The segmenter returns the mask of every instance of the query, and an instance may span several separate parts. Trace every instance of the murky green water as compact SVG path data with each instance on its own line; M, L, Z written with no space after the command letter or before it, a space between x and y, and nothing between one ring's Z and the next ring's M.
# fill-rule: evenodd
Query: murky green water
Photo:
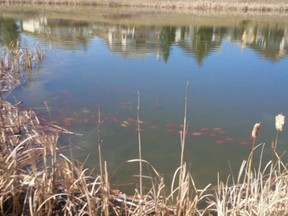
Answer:
M165 176L168 184L179 164L180 156L180 139L179 132L183 123L185 90L186 82L190 82L189 94L188 119L189 124L185 152L185 158L198 185L202 186L215 181L217 172L224 178L230 171L229 164L236 173L241 161L246 158L251 147L250 133L255 122L262 122L258 143L265 142L267 146L264 154L265 160L270 158L270 143L275 138L274 119L276 114L281 113L287 114L288 106L287 94L288 90L288 22L264 22L260 20L240 19L235 18L234 24L213 24L215 20L211 18L203 24L192 19L188 19L180 25L154 25L153 20L148 24L123 24L114 19L113 23L94 20L60 18L50 18L44 14L9 18L3 16L0 20L0 44L7 44L19 37L23 43L32 45L39 44L46 54L42 67L30 77L30 81L10 96L10 100L24 100L24 107L33 107L43 119L49 119L64 127L84 135L83 137L62 138L63 146L70 146L67 142L72 142L74 158L84 160L89 154L88 167L98 167L97 144L97 109L101 108L103 151L104 159L108 161L109 171L115 184L130 183L132 175L138 173L134 164L122 164L127 160L138 157L137 119L137 89L140 93L141 131L143 158L152 163L157 170ZM279 150L287 149L287 133L285 129L279 140ZM49 107L49 113L45 107L46 102Z

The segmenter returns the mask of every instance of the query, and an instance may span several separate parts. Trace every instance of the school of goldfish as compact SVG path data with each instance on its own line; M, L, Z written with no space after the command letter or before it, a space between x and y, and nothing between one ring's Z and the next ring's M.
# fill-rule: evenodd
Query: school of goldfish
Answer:
M101 111L100 116L100 124L112 124L124 129L138 131L140 127L141 132L161 131L170 134L178 134L183 131L183 125L175 124L169 124L161 125L153 123L146 122L142 120L138 119L134 117L123 117L123 115L118 115L109 113L105 113ZM223 145L231 143L237 143L243 146L248 145L252 142L249 139L245 140L236 140L236 138L231 135L229 135L228 131L222 128L212 128L205 127L192 130L188 128L185 135L194 137L196 139L204 138L208 138L212 140L215 144L219 145ZM63 111L59 114L60 118L58 118L57 123L64 127L68 128L72 126L81 125L94 125L99 124L98 115L98 110L91 110L87 108L82 108L78 111L75 111L71 113L64 113ZM119 109L126 109L130 110L131 103L120 102Z

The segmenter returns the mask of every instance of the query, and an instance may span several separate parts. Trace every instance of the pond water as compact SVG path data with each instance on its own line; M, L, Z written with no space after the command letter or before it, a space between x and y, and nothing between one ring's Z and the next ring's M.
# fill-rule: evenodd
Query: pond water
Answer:
M155 24L152 19L148 22L128 22L131 17L121 14L112 21L101 21L79 17L75 18L51 15L44 13L39 14L6 16L2 15L0 22L0 41L3 45L20 38L23 44L38 45L45 51L45 59L41 67L31 75L25 85L9 96L9 100L20 100L24 102L23 107L30 107L38 112L41 118L53 121L62 126L75 132L82 133L82 137L70 136L61 140L69 156L68 145L73 147L72 157L82 161L89 155L87 166L98 169L97 136L98 107L101 111L101 133L103 145L103 156L107 163L114 184L121 188L121 184L133 182L132 174L137 174L136 164L123 163L128 159L138 158L137 117L137 90L140 95L140 112L143 159L149 161L165 178L168 185L180 162L180 138L179 133L182 129L184 113L185 85L189 80L188 115L188 130L184 156L199 187L216 182L217 172L225 179L231 169L236 173L243 159L247 158L251 145L251 129L256 122L261 122L262 126L257 143L266 143L264 154L266 160L271 158L270 142L275 139L275 115L280 113L287 114L288 106L287 94L288 90L288 22L255 20L248 17L231 19L226 23L211 17L203 20L196 16L174 24L172 17L169 23ZM285 129L279 138L279 151L287 149L287 133Z

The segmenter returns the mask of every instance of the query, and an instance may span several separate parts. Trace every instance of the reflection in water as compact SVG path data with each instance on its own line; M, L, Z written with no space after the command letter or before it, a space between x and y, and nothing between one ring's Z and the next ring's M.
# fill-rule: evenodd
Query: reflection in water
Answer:
M250 41L250 44L251 48L262 55L266 58L272 60L276 60L287 55L287 40L288 38L287 29L278 29L277 26L273 29L262 28L252 29L248 29L244 31L242 38L243 41Z
M75 21L60 19L48 19L44 17L22 20L21 23L21 29L27 34L31 34L39 40L43 41L43 40L52 45L61 45L65 48L73 50L81 49L86 49L90 40L92 39L91 31L91 27L89 23L85 21Z
M196 23L176 26L129 25L105 23L90 21L80 21L42 17L25 19L13 22L22 32L22 37L32 43L35 39L40 42L40 46L48 47L46 60L43 65L43 75L26 91L19 93L25 102L38 110L45 117L46 110L43 106L43 100L51 107L52 117L65 127L84 134L85 139L72 141L84 147L83 153L77 152L77 157L84 160L88 153L95 152L97 113L97 107L101 106L103 125L103 139L105 143L103 151L113 169L127 159L133 158L137 155L135 141L135 110L136 106L135 97L136 89L140 89L143 98L141 108L143 148L143 157L172 177L178 163L179 135L183 110L183 86L188 79L192 81L190 106L193 114L189 117L190 124L188 129L186 154L194 174L202 182L208 182L215 177L215 170L223 170L229 160L234 168L239 166L238 162L247 156L251 143L250 136L250 128L255 120L270 124L274 119L274 113L287 111L287 102L283 100L287 86L286 66L287 62L287 30L274 24L253 23L252 21L243 21L231 27L207 25L203 26ZM263 127L264 141L271 140L273 129ZM97 163L97 156L93 155L89 164L93 166ZM269 62L250 54L256 52ZM151 58L132 59L131 57L147 57L149 54ZM122 175L132 176L125 171ZM240 51L248 47L247 52ZM276 69L278 73L270 73ZM116 54L111 56L109 52Z
M108 41L108 45L111 51L112 52L124 57L142 57L152 53L156 54L159 56L161 52L160 48L159 35L160 30L152 27L141 26L139 27L122 26L120 25L116 26L94 25L98 27L96 27L93 32L100 38Z
M160 46L163 52L163 57L165 61L166 62L167 62L170 54L170 49L172 45L175 41L175 35L176 29L175 27L165 26L161 29L159 37L160 43L161 44Z
M89 41L96 36L105 40L112 52L125 57L139 57L154 53L158 58L162 57L166 63L169 58L171 47L175 45L179 46L184 52L193 56L200 66L204 59L220 47L223 40L228 40L240 43L243 49L248 46L265 58L274 61L287 56L288 40L287 28L280 28L276 26L254 24L247 21L242 21L238 26L232 27L202 26L193 25L181 26L164 26L160 27L152 26L136 26L116 25L84 21L78 21L58 19L48 19L43 17L34 19L24 20L21 23L21 29L27 33L32 33L34 37L40 40L44 40L48 43L53 44L60 44L72 50L82 48L86 49ZM16 25L14 22L14 30Z
M15 43L19 38L19 31L18 27L16 23L13 19L8 19L1 17L0 18L0 44L3 45L8 45L12 42Z
M203 59L220 46L221 44L223 34L221 30L221 28L205 27L198 27L190 26L183 28L179 29L181 35L183 32L183 38L180 38L182 39L177 41L179 45L185 52L189 54L193 54L194 58L196 59L197 63L201 65L203 63Z

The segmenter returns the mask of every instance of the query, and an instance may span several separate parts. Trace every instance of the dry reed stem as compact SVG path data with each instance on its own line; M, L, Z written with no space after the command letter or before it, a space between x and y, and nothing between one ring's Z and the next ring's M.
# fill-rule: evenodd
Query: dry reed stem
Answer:
M187 117L188 101L189 85L189 81L187 81L186 86L185 96L184 109L183 129L184 130L180 133L181 143L181 149L180 164L179 183L178 197L177 210L178 211L177 214L179 216L183 214L182 212L184 197L183 197L185 193L183 190L185 184L184 181L186 174L186 165L184 162L184 155L186 139L187 123Z
M215 212L220 215L286 215L288 211L287 205L288 201L287 197L288 193L288 177L287 169L280 157L276 162L270 161L262 168L262 164L264 148L265 144L256 146L252 149L247 163L244 161L239 171L237 182L235 185L234 179L231 186L229 183L229 178L225 183L218 181L218 185L215 200ZM260 162L257 170L252 171L250 162L255 150L261 146ZM255 135L253 147L255 144L256 137ZM242 183L240 179L244 179Z
M253 128L251 135L253 140L251 148L251 152L248 158L247 177L246 199L245 210L247 209L248 203L248 198L250 190L250 183L252 172L252 166L254 153L256 141L259 131L261 127L261 123L256 123Z
M142 215L142 210L143 192L143 176L142 157L142 148L141 139L140 116L140 93L138 89L137 94L137 122L138 146L139 168L139 200L140 204L139 211L139 215Z
M98 146L101 175L94 177L83 164L68 158L64 154L59 154L58 139L61 134L76 134L56 125L42 126L35 112L31 110L19 110L18 104L12 105L1 97L0 124L1 131L0 166L0 211L2 215L12 214L35 215L53 215L57 214L72 215L94 215L101 214L106 216L110 214L121 215L203 215L215 212L219 215L288 215L288 173L285 165L279 156L277 163L269 162L261 170L261 162L257 171L252 169L252 164L256 141L260 125L255 126L252 133L253 141L251 152L247 162L242 163L237 180L231 185L219 181L214 201L203 209L198 209L198 203L211 200L211 194L207 192L209 185L202 190L198 190L184 160L187 125L188 97L189 82L187 82L185 95L184 126L180 137L181 145L180 165L173 177L170 196L165 197L165 186L163 178L149 162L142 159L140 124L140 95L138 90L138 97L137 110L139 158L127 162L135 162L139 164L139 177L140 191L132 198L110 188L106 161L102 162L101 143L101 130L100 125L101 121L100 108L98 112ZM31 62L31 51L27 56L18 51L11 55L11 51L5 50L0 63L1 76L4 80L0 80L1 96L21 83L21 81L14 81L21 77L15 75L15 71L26 69L34 66ZM145 195L142 186L144 178L150 179L152 187ZM144 176L142 170L143 163L152 171L149 176ZM20 59L25 56L28 66L23 68L21 60L12 60L15 56ZM176 204L172 199L178 193ZM175 186L177 177L179 177L179 185Z
M102 199L105 200L105 182L104 178L105 178L103 169L104 171L103 163L101 146L102 146L101 129L101 114L99 106L98 108L98 120L97 127L98 139L97 143L98 147L99 167L100 167L100 179L101 179L100 183ZM105 203L106 203L104 200L104 204L101 209L101 215L102 215L104 211L106 216L107 215L108 215L108 211L106 214L105 206L106 207Z
M1 56L1 87L0 91L1 95L1 121L0 125L1 131L1 144L0 159L1 165L0 174L0 197L1 203L0 208L3 215L10 214L24 214L37 215L50 214L55 213L63 201L63 195L59 194L63 187L69 192L70 202L70 215L76 214L80 205L85 207L86 200L89 204L87 208L90 213L97 212L97 205L91 204L90 197L84 196L84 201L82 194L87 194L88 190L91 186L87 179L94 179L85 175L85 171L81 173L79 183L77 174L81 171L80 167L74 167L71 161L68 162L67 158L63 161L58 159L58 139L61 134L73 134L73 133L56 125L42 126L39 121L35 113L31 110L21 110L11 104L2 98L3 93L7 92L20 85L20 80L21 76L16 76L15 71L29 69L33 68L34 55L32 51L27 48L23 50L19 48L18 43L13 51L5 48ZM24 197L23 203L19 202L20 197ZM38 61L42 60L38 50ZM99 190L94 186L97 195ZM53 199L57 196L57 200ZM41 163L38 162L42 159Z
M275 155L279 161L280 159L280 158L277 152L278 137L280 132L282 132L284 124L285 124L285 116L282 114L277 114L279 115L275 116L275 121L276 135L275 140L276 141L272 142L272 150L274 154L273 153L273 157Z

